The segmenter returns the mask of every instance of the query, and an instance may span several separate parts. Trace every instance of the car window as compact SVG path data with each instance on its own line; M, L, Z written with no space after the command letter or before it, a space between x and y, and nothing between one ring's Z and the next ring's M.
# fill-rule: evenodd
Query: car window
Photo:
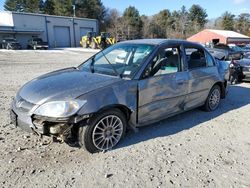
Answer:
M206 58L204 50L199 48L185 48L186 55L187 59L188 67L189 69L193 69L197 68L206 67L207 63L206 62Z
M179 48L173 47L167 47L169 48L164 48L159 51L155 56L152 61L151 66L150 64L151 68L150 76L166 75L167 74L175 73L181 70L181 63L180 52Z
M120 76L125 77L132 78L136 73L144 62L150 53L151 53L155 46L151 45L143 44L123 44L121 45L116 45L112 46L97 54L91 59L84 63L85 64L80 65L80 69L96 73L110 75L114 76L119 74Z

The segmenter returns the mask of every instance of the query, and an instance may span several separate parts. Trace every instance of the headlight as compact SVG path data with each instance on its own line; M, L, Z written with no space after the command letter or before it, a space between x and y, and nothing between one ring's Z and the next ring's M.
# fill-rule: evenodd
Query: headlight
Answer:
M35 110L34 114L43 116L52 117L68 117L76 113L87 101L85 100L73 100L69 101L55 101L46 103L42 105Z

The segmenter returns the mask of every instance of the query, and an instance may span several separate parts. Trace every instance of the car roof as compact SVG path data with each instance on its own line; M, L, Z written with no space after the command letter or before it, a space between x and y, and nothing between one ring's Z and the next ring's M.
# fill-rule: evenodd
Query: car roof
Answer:
M124 44L149 44L154 45L171 44L185 44L189 45L187 44L194 46L199 46L199 47L203 46L198 43L190 42L185 40L179 39L137 39L135 40L131 40L119 42L119 43Z

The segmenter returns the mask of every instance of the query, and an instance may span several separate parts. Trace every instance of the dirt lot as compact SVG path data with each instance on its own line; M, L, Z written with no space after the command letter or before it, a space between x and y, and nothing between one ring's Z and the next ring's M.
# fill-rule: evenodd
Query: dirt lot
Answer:
M156 124L140 129L138 133L129 132L126 137L118 147L111 151L92 155L81 149L69 147L65 144L53 143L49 145L43 145L35 135L28 134L9 124L9 110L10 102L20 86L38 75L57 69L77 65L92 54L82 51L57 50L55 51L0 51L0 182L0 187L134 187L250 187L250 83L245 83L230 87L229 93L226 100L224 100L217 111L209 113L203 112L197 109L177 116Z

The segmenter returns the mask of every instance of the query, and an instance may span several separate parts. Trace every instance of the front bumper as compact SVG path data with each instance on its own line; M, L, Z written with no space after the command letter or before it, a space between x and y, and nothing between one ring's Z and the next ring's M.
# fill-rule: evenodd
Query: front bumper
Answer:
M10 114L11 123L12 123L17 127L19 127L27 132L34 133L34 132L38 134L43 134L43 130L40 129L33 124L31 116L26 112L22 112L22 111L17 109L13 102L11 105L11 109Z
M29 112L23 112L17 108L16 108L14 101L11 105L11 109L10 113L11 123L12 123L17 127L19 127L27 132L31 133L35 133L38 135L46 135L48 136L53 135L57 136L63 134L63 133L74 125L90 117L88 116L90 115L76 115L71 117L63 118L54 118L39 116L32 114L27 113Z
M46 45L36 45L36 48L42 49L43 48L48 48L50 46Z

